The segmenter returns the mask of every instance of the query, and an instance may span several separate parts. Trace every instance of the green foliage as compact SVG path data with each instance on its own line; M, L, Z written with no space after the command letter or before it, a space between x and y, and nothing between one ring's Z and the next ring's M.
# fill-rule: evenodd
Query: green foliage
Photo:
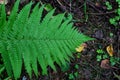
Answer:
M115 13L116 15L112 18L109 19L110 24L114 25L115 27L119 27L118 24L119 24L120 16L120 0L116 0L116 2L118 5L117 9L115 9ZM111 5L109 1L106 1L105 5L106 4L108 10L112 10L112 3Z
M106 1L105 4L106 5L108 10L112 10L112 6L109 1Z
M70 66L69 67L69 62L68 64L67 62L65 66L61 66L61 70L64 72L68 70L69 70Z
M79 58L81 57L81 53L80 52L76 54L76 57Z
M69 80L76 80L79 76L79 71L78 73L79 65L77 64L73 67L77 70L69 74L68 75Z
M100 60L104 59L108 58L107 52L106 54L102 49L97 49L96 53L97 51L97 57L96 55L97 61L102 61Z
M68 80L74 80L75 78L73 73L70 73L68 78L70 79Z
M4 71L5 67L2 65L0 65L0 76L3 71Z
M33 8L32 12L30 11L31 9L32 2L28 4L18 13L17 14L20 0L17 0L10 15L8 20L6 19L5 6L6 5L2 5L1 7L0 20L0 53L1 53L5 68L8 74L8 76L14 76L15 79L18 79L20 77L23 64L24 63L25 70L26 70L30 77L31 79L32 75L32 71L34 72L37 77L38 75L38 69L37 62L38 62L42 70L42 74L47 74L47 67L50 66L55 72L56 70L56 68L54 64L56 62L60 67L65 66L70 62L70 58L74 58L73 57L72 53L75 52L75 48L82 43L89 40L93 40L92 39L80 33L73 27L73 23L71 22L72 18L72 16L70 15L66 18L65 19L64 14L59 14L55 16L53 16L55 9L54 9L47 14L44 18L41 18L44 7L44 5L39 8L39 4L38 4Z
M73 67L75 67L75 69L79 69L79 65L77 64Z
M53 9L52 5L48 3L48 4L45 5L46 12L47 11L51 11Z
M112 66L116 65L117 63L120 64L120 58L116 57L110 57L110 62Z
M111 39L114 35L111 31L109 35L111 37Z
M112 56L113 57L109 57L109 55L107 55L107 53L101 49L97 49L96 53L97 51L97 57L96 55L97 61L100 61L104 59L109 59L110 61L110 65L113 66L117 64L120 64L119 61L120 63L120 58Z

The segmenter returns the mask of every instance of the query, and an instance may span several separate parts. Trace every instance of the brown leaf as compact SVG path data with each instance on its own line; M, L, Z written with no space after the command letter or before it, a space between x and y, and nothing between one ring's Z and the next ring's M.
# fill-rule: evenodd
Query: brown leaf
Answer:
M105 59L101 61L101 63L100 67L105 69L109 69L110 68L109 61L108 59Z

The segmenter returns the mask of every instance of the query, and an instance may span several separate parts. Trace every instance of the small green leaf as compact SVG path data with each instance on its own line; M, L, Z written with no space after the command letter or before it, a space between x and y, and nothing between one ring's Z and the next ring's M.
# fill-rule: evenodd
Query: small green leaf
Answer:
M109 22L114 25L117 25L116 20L114 18L110 18Z
M45 7L46 11L51 11L53 8L51 4L46 4Z
M99 54L103 54L105 52L101 49L98 49L96 52Z
M116 63L116 61L114 57L110 57L110 62L113 67Z
M112 10L112 6L109 1L106 1L105 3L107 7L108 10Z
M80 58L81 57L81 53L77 53L77 58Z
M73 67L75 67L75 69L79 69L79 65L77 64Z
M102 58L101 55L97 55L97 61L101 61Z
M103 59L109 58L108 57L108 55L106 53L104 56L103 54Z
M75 78L72 72L70 75L69 73L69 79L72 80Z
M120 17L120 8L118 8L117 13Z
M110 37L113 37L114 34L112 33L110 33Z
M75 77L78 77L78 72L76 72L74 73Z

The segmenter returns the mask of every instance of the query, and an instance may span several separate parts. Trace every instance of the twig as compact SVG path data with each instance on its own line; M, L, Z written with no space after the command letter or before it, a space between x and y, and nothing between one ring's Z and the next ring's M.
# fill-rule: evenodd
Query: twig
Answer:
M87 4L100 13L103 12L97 8L96 7L94 4L93 2L92 4L92 2L88 0L87 3Z
M57 1L61 6L65 6L58 0Z
M115 13L115 9L114 11L103 13L88 13L86 14L98 15L105 15Z

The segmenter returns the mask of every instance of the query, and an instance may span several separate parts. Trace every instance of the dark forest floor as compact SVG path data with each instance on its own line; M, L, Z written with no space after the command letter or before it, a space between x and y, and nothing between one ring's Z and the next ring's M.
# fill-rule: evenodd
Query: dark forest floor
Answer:
M95 52L99 49L103 50L107 55L106 47L111 44L113 45L114 55L115 57L119 57L120 59L120 28L117 28L110 24L108 19L115 15L113 11L116 8L116 6L112 6L115 7L113 10L109 11L108 12L107 8L104 3L105 3L106 0L86 0L86 4L85 5L85 0L39 0L34 0L36 3L39 2L52 5L54 9L55 7L56 9L56 14L65 12L67 13L71 13L73 16L74 26L76 26L80 32L81 32L91 37L95 38L95 40L94 41L90 41L86 43L87 47L80 53L75 53L75 59L71 61L69 69L63 72L63 70L62 72L58 66L57 68L58 72L57 73L53 72L48 66L48 70L49 74L46 76L39 76L39 80L120 80L116 76L117 74L120 78L120 62L116 63L113 67L110 63L108 57L108 63L103 64L103 60L99 61L97 61L96 55L97 57L97 52ZM15 0L10 0L6 6L8 12L12 7ZM21 76L21 80L28 80L29 78L27 74L23 72L23 73ZM21 8L30 1L26 0L22 0L20 8ZM113 1L115 0L108 0L113 4L117 4ZM36 80L34 76L33 74L33 80ZM78 57L80 54L80 58ZM112 36L109 35L113 34L112 35ZM86 5L86 9L85 7Z

